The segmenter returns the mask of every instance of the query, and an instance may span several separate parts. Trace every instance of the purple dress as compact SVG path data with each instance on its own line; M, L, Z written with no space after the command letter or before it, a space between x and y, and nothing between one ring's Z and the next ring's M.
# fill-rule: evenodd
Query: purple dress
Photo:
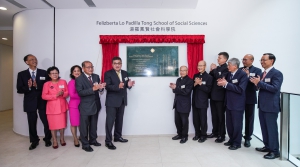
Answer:
M78 107L80 102L80 98L76 90L75 84L75 80L73 79L69 81L68 85L68 89L70 97L69 106L69 110L70 120L71 126L79 126L80 124L80 115Z

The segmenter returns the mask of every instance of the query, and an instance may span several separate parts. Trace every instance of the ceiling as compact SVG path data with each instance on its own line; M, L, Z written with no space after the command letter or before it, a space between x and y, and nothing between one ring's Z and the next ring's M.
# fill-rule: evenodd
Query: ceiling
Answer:
M0 44L3 44L11 46L13 45L13 15L24 10L37 9L47 9L51 8L62 9L67 9L98 8L102 9L131 8L159 8L164 9L162 8L173 9L195 9L199 0L0 0L0 7L6 7L8 10L0 10ZM9 39L5 41L1 39L4 37Z

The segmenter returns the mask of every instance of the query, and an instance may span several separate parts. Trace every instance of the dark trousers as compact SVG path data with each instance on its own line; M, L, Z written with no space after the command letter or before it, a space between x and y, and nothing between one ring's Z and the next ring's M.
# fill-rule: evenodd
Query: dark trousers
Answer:
M224 101L218 101L210 100L211 111L212 119L212 124L213 126L212 133L222 137L225 138L226 133L225 128L225 112Z
M123 102L122 105L119 107L112 107L106 106L106 123L105 127L106 133L106 137L105 142L108 143L112 142L112 129L115 124L114 131L114 138L118 138L122 137L123 118L124 114L125 105Z
M175 108L175 123L177 130L177 134L182 137L184 138L188 137L189 119L188 121L189 113L182 113L178 112Z
M270 149L270 151L276 153L274 154L279 154L279 150L278 127L277 123L278 113L270 112L264 112L260 110L259 111L259 117L261 128L263 140L263 142L266 148Z
M80 115L80 137L82 145L82 148L86 148L86 147L90 146L90 143L95 143L98 136L97 135L97 127L99 111L96 114L92 115Z
M37 120L38 118L37 111L32 111L34 112L27 112L26 111L27 115L29 130L30 142L38 142L39 140L39 138L37 134ZM51 135L51 130L50 132L48 122L47 120L46 111L44 110L38 110L39 115L42 122L44 126L44 131L45 137L42 139L45 141L50 141L52 136Z
M199 108L193 107L193 123L195 130L195 135L198 136L205 137L206 139L207 133L207 108Z
M229 142L236 146L240 146L241 144L242 137L243 121L243 117L244 111L238 111L228 110L227 108L226 113L226 120L227 130L229 138Z
M245 140L249 140L253 139L251 137L253 133L254 126L254 122L255 108L255 104L246 104L245 107L245 137L244 135Z

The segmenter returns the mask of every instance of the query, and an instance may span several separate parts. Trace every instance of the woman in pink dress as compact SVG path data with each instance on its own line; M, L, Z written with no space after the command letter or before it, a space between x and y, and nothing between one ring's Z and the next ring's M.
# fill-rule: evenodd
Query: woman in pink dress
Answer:
M76 65L72 66L74 67L71 67L70 74L71 79L68 84L68 89L70 97L69 104L69 112L71 127L71 131L74 139L74 143L75 147L79 147L80 146L77 135L77 128L80 124L80 115L78 107L80 102L80 98L78 94L77 93L75 85L75 78L76 78L81 75L82 71L82 69L80 66Z
M53 67L48 67L47 72L50 78L50 81L46 82L43 87L42 96L43 99L48 101L47 102L46 111L48 123L49 123L49 129L51 130L53 141L53 147L54 149L58 148L57 135L57 130L61 131L60 132L60 142L62 146L66 145L64 138L64 129L66 128L67 122L66 124L67 117L66 112L68 109L68 104L66 100L69 94L66 81L62 79L60 79L59 74L59 70L57 67L53 66Z

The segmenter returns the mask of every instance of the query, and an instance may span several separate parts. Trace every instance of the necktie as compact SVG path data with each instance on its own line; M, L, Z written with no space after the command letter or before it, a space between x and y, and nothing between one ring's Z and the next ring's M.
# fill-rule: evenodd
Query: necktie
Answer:
M88 78L90 82L91 85L93 85L93 83L91 79L91 76L88 77Z
M33 82L36 78L34 70L32 73L31 79L32 77Z
M233 74L230 75L230 81L233 77Z
M117 71L117 74L121 82L122 82L121 75L120 77L120 73L121 72Z
M264 71L261 81L262 80L264 79L266 75L266 71Z

